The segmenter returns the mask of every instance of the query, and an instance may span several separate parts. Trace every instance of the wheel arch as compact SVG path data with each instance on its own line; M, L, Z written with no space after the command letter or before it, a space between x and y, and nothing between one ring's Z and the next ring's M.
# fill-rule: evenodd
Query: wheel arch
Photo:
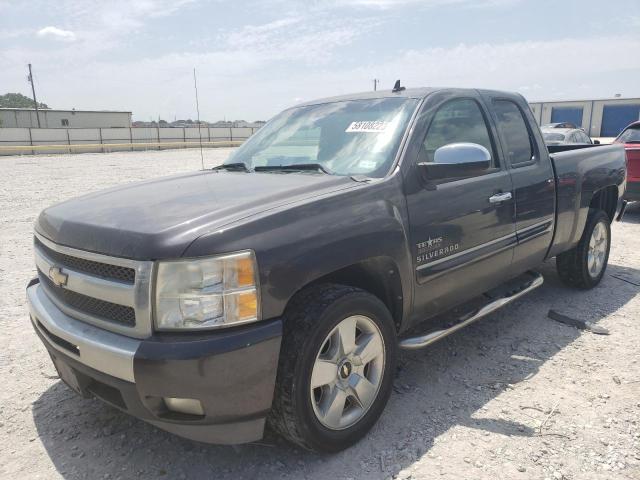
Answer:
M618 203L618 187L614 185L609 185L595 191L590 201L589 208L592 209L602 210L606 213L612 223L615 216Z
M289 300L288 305L300 293L310 287L322 284L339 284L359 288L375 296L385 304L392 316L397 332L401 329L403 322L403 302L404 296L400 272L394 260L389 257L381 256L366 259L343 267L319 277L300 287Z

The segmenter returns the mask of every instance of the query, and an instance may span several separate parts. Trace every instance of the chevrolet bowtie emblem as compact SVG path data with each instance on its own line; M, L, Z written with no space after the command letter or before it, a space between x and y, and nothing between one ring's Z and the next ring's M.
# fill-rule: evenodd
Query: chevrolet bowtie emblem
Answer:
M55 285L61 287L67 285L68 275L62 272L61 268L53 266L49 270L48 275L51 280Z

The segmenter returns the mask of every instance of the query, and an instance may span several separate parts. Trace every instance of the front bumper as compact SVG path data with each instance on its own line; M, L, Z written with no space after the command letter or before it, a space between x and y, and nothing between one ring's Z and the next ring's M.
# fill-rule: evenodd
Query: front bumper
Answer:
M26 289L32 325L47 349L62 379L72 388L84 396L94 396L134 416L175 434L191 439L209 443L232 444L250 442L262 438L266 418L272 401L283 323L278 319L211 333L158 334L143 340L122 336L76 320L63 313L50 301L38 283L32 281ZM204 416L168 411L163 398L179 398L199 400L203 408Z

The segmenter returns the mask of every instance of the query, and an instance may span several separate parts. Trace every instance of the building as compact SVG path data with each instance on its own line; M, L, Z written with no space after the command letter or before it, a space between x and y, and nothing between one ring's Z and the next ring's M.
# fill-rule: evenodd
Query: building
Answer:
M105 111L71 110L39 109L38 113L41 128L99 128L122 127L130 127L132 113L125 111ZM0 127L17 127L38 128L38 121L35 109L17 108L0 108Z
M612 99L565 101L537 102L529 103L537 122L541 125L558 122L571 122L582 128L592 137L615 137L629 124L640 119L640 98L616 98Z

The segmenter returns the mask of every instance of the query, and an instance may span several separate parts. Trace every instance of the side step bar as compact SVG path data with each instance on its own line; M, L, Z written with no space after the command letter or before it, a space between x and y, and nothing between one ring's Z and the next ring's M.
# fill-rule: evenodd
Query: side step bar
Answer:
M544 279L538 272L531 272L532 279L525 283L521 288L516 291L511 290L504 295L491 301L477 310L472 315L448 328L433 331L423 335L401 339L399 343L399 348L407 350L413 350L425 347L453 333L478 320L506 305L537 288L543 284Z

